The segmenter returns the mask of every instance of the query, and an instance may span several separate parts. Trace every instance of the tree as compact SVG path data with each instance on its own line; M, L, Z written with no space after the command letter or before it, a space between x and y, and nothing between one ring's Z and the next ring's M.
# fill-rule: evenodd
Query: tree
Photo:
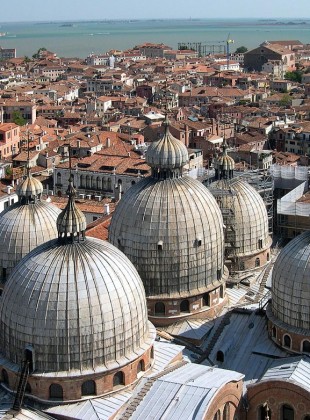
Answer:
M33 54L32 58L36 59L40 58L41 54L41 52L46 51L48 50L44 47L42 47L34 54Z
M302 79L302 71L298 70L294 70L296 71L290 71L286 72L284 78L291 81L301 83Z
M13 111L12 119L14 123L20 126L22 126L26 124L26 121L22 115L21 112L16 110L17 111Z
M291 104L291 99L290 95L286 93L287 94L284 94L279 102L279 104L282 108L283 107L287 106Z
M29 63L31 60L28 56L24 56L24 63Z
M237 48L235 52L237 54L242 54L248 51L248 50L245 46L241 46Z

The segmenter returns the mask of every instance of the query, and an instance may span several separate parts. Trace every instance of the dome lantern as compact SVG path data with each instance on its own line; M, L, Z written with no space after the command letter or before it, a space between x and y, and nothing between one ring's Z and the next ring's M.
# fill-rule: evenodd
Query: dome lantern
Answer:
M172 135L169 128L170 124L167 115L163 124L164 126L164 133L161 139L151 144L148 148L146 154L146 160L152 169L152 177L159 179L177 178L182 176L184 166L188 161L188 152L186 146Z
M215 171L215 177L217 180L224 179L232 179L233 177L233 173L235 166L235 162L233 158L229 156L228 157L227 150L228 146L225 138L223 144L222 148L223 150L221 156L220 156L216 159L214 163Z
M73 185L73 175L71 174L69 179L69 183L68 188L66 192L68 196L68 202L65 208L59 215L57 221L58 238L63 241L68 241L70 237L71 242L83 240L85 239L86 219L82 211L78 209L75 203L75 199L76 191Z

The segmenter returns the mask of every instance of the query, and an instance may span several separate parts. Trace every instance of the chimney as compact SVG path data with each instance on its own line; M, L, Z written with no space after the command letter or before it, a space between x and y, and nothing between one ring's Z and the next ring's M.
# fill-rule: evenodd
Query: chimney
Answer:
M77 148L80 148L81 146L81 141L79 140L77 140Z
M111 139L108 137L106 140L106 146L107 148L111 146Z
M109 203L105 203L107 204L104 204L104 210L106 215L109 215L110 213L110 207Z
M12 186L7 186L7 194L11 195L9 194L11 194Z
M127 155L128 153L128 157L130 157L130 151L128 151Z

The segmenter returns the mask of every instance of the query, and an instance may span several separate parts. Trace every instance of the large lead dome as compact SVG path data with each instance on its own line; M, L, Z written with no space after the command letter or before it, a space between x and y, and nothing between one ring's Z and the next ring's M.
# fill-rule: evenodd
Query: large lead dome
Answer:
M143 357L145 367L149 366L149 359L145 358L145 353L150 351L154 337L154 330L147 320L146 300L142 282L136 270L127 257L111 244L92 238L85 238L83 215L78 212L73 201L74 191L72 184L68 191L70 198L67 207L58 217L59 237L40 246L27 255L16 267L7 283L0 301L0 349L6 361L21 364L27 351L31 353L31 364L33 371L34 381L31 385L34 395L46 398L41 388L36 389L38 379L41 375L55 379L95 374L106 375L121 369L124 376L126 367ZM99 386L102 394L112 386L113 380L109 379ZM66 399L76 399L72 386L69 381ZM132 372L128 381L136 379ZM68 218L68 212L74 213Z
M179 315L183 313L204 310L216 303L205 294L222 286L224 269L223 260L223 225L221 213L215 199L200 182L182 174L182 169L188 158L186 147L178 140L171 137L167 121L163 138L149 147L145 158L152 168L152 175L132 187L124 196L118 205L113 215L109 233L109 240L126 254L136 267L143 281L149 303L149 316L155 315L157 311L163 316ZM166 309L160 304L155 303L164 299L175 299L174 308L169 309L166 302ZM189 299L180 304L177 303L177 299ZM218 296L217 304L222 299ZM193 307L191 299L196 302ZM223 287L220 295L223 297ZM201 300L203 294L206 300ZM150 303L151 298L155 306Z
M33 249L47 241L57 237L56 221L60 211L58 208L40 199L43 188L41 182L32 177L29 172L21 184L17 187L18 202L4 210L0 216L0 271L1 281L4 282L18 262Z

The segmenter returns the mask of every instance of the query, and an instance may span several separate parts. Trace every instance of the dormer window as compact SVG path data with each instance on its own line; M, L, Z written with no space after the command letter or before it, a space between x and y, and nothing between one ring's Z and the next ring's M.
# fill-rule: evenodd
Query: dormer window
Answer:
M157 249L160 251L164 250L163 249L163 241L159 241L157 245Z

